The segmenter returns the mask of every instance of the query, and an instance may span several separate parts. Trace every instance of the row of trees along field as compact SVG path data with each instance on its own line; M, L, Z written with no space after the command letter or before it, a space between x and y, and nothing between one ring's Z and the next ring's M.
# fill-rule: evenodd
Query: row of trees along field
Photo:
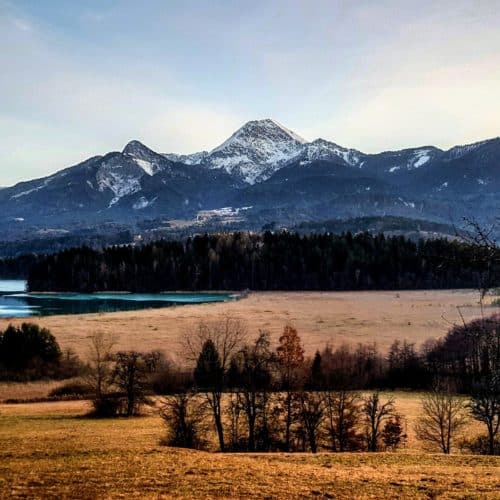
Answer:
M9 328L0 335L0 373L6 378L53 376L80 376L80 382L72 382L54 390L52 397L79 397L93 400L93 414L102 417L138 415L146 405L159 411L167 426L166 443L173 446L209 448L214 437L221 451L316 451L320 449L343 451L395 449L405 443L406 421L393 399L383 399L378 390L400 388L428 391L422 400L421 415L415 427L417 437L431 448L447 453L458 447L477 453L500 454L500 314L453 327L443 339L428 341L417 350L414 344L395 340L388 353L382 354L374 344L345 345L334 349L327 345L310 359L305 356L300 336L294 326L286 325L275 347L267 331L260 331L255 339L249 339L245 325L237 319L226 317L211 323L201 323L186 334L181 365L175 364L160 352L114 351L114 340L100 332L91 336L87 359L83 363L71 353L62 353L56 341L47 330L29 324ZM486 433L471 439L460 439L472 418L483 424ZM74 368L72 374L62 370L65 366Z
M243 232L196 236L183 241L162 241L140 246L117 246L99 250L82 247L35 259L30 265L28 284L29 290L64 291L87 291L126 290L140 292L155 292L167 290L299 290L422 289L478 287L485 274L498 281L500 260L489 258L487 266L484 253L485 249L479 245L442 239L422 240L416 243L403 237L389 237L365 233L354 235L315 234L303 236L289 232L256 234Z

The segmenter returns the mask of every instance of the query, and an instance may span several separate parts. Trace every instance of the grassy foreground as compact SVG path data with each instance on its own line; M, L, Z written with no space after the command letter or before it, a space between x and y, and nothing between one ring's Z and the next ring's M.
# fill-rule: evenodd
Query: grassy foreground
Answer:
M131 419L95 420L82 417L87 408L85 402L59 402L22 405L0 405L0 498L25 497L91 498L100 497L226 497L295 498L299 497L356 498L497 498L500 490L500 457L484 457L465 455L444 456L419 452L335 454L331 453L309 454L222 454L173 449L159 445L164 432L160 417L150 416Z

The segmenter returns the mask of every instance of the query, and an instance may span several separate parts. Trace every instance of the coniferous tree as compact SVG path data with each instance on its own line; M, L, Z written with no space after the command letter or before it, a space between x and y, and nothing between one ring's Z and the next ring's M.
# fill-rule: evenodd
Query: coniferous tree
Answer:
M224 387L224 369L222 365L219 353L212 339L207 339L203 345L197 361L194 373L194 379L199 389L206 393L208 402L212 411L214 422L218 436L220 451L225 451L224 432L222 418L222 398Z
M484 261L478 257L480 246L459 241L427 240L416 243L403 237L389 237L367 233L334 235L330 234L310 234L302 237L295 233L266 233L262 234L234 233L195 236L184 241L158 241L141 246L111 247L100 250L83 247L65 250L57 254L9 262L7 268L23 268L28 277L29 290L69 291L126 290L138 292L156 292L164 290L236 290L240 289L269 290L427 289L475 287L484 275ZM498 285L500 278L500 250L491 247L488 262L488 286Z

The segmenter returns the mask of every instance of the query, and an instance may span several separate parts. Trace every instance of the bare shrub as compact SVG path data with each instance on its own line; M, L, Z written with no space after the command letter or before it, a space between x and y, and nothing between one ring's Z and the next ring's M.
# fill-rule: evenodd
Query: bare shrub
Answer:
M474 419L482 423L486 426L487 430L488 450L491 455L498 453L498 437L500 429L500 372L490 378L486 378L474 385L470 401L467 405Z
M167 427L167 436L163 443L169 446L197 449L202 449L206 447L206 441L204 437L207 430L204 425L206 413L206 405L202 402L197 394L193 392L182 392L166 397L164 400L160 410L160 415L164 421Z
M500 455L500 439L495 438L491 444L490 435L484 434L471 438L463 438L459 443L459 447L461 451L470 453L474 454L485 455Z

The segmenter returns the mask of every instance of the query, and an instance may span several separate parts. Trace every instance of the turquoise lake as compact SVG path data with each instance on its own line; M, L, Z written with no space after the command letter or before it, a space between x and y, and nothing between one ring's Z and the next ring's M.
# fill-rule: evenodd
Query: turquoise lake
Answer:
M0 280L0 318L43 316L61 314L80 314L123 311L165 307L169 306L229 301L236 299L235 295L227 293L158 293L152 294L130 293L97 293L93 294L71 293L65 293L61 294L53 293L38 294L25 292L26 282L17 280Z

